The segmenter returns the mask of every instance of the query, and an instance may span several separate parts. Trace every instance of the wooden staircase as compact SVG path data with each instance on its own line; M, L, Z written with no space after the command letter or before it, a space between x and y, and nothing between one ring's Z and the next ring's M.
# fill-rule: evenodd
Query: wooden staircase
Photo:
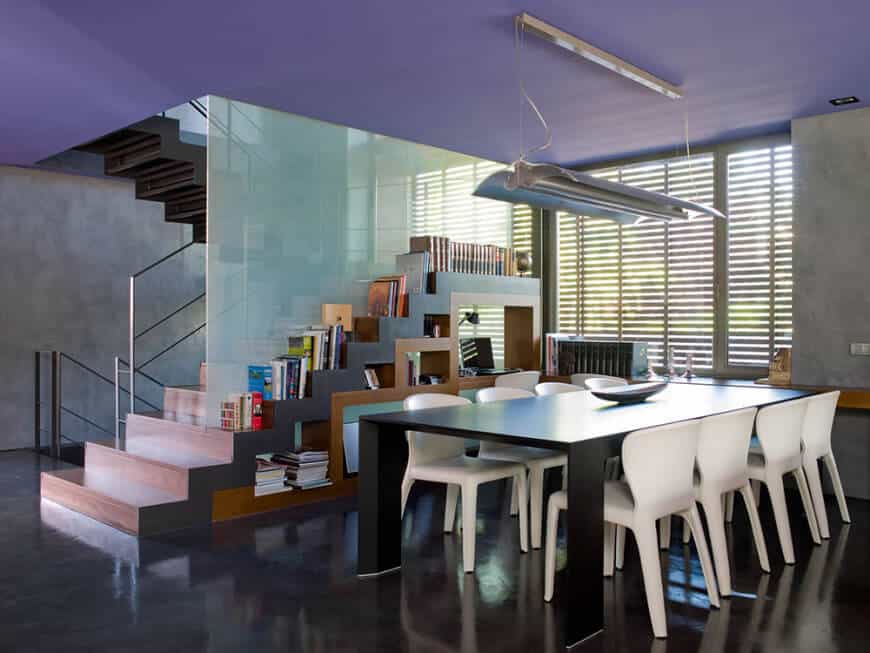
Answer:
M137 199L163 202L165 206L165 221L192 225L194 240L201 243L206 242L207 165L206 148L180 141L180 125L178 120L155 116L83 145L74 149L103 155L106 175L135 179Z
M233 433L199 426L204 420L204 389L198 388L166 388L164 401L171 405L184 405L194 409L194 414L156 413L129 416L123 445L117 449L114 444L86 442L84 468L42 473L41 496L129 533L145 535L195 524L210 516L210 509L203 510L203 501L211 502L208 478L216 470L233 464ZM199 401L191 401L193 394Z
M262 431L230 432L206 426L206 393L204 385L165 389L163 412L128 414L123 447L87 442L83 469L42 473L42 497L132 534L147 535L354 494L358 480L345 472L342 413L346 407L399 401L416 392L457 392L464 387L454 374L458 366L458 337L453 326L460 303L484 304L494 298L504 305L506 341L512 343L505 360L506 366L533 367L539 359L540 335L535 329L540 299L540 281L531 278L489 277L438 272L435 292L409 296L409 317L396 318L360 318L355 321L354 340L347 343L342 369L313 371L310 381L311 395L301 399L266 402L271 417ZM306 425L329 449L329 476L333 486L255 497L254 486L257 454L291 449L298 426L304 437ZM406 351L431 352L438 369L431 370L449 379L440 385L407 387L403 366ZM422 338L426 317L438 319L447 338ZM383 385L379 390L365 390L363 370L369 365L377 369ZM472 379L468 389L484 387L475 382L491 382L492 378Z

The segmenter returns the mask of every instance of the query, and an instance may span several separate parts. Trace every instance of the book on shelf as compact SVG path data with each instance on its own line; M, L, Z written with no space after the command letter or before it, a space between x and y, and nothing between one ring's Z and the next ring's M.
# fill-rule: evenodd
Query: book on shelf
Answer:
M271 454L262 454L256 457L256 465L254 491L254 496L261 496L283 492L293 491L292 486L287 485L286 478L286 470L284 466L271 462Z
M366 368L364 371L365 380L369 389L380 389L380 381L375 370L371 368Z
M427 288L427 282L430 264L430 252L426 251L422 252L412 252L396 256L396 266L399 272L406 277L407 289L408 294L421 294L426 292Z
M220 427L222 430L231 431L241 430L240 425L237 421L238 417L237 412L237 404L233 399L228 399L220 402Z
M581 336L558 334L546 334L545 339L545 371L548 375L569 376L576 373L599 374L625 378L638 377L646 374L648 367L648 344L644 342L606 340L594 340Z
M283 470L285 484L299 489L308 489L330 485L331 481L327 478L328 468L328 452L308 449L295 450L266 454L258 458L272 465L280 466Z
M516 276L516 253L513 247L505 247L489 244L460 242L444 237L426 235L410 237L409 248L411 254L429 254L429 260L426 268L428 272L455 272L469 274L504 276Z
M263 396L261 392L231 393L220 405L220 428L229 431L243 431L262 430L262 408Z
M406 354L407 376L407 381L409 386L415 386L420 384L421 366L421 352L409 352Z
M259 364L248 365L248 392L260 392L264 400L272 400L272 369L271 365Z
M379 277L370 283L368 299L368 315L374 317L407 317L407 305L406 278L404 274Z

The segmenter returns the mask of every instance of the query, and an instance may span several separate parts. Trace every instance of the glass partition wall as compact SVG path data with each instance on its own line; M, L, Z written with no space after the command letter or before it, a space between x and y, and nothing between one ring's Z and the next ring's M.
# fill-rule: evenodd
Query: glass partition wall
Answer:
M207 352L208 376L208 423L218 424L219 403L227 394L247 391L247 364L266 362L286 350L289 331L321 322L321 303L352 303L355 316L365 315L369 280L395 272L395 255L408 252L409 236L426 234L510 246L513 232L526 237L527 225L509 204L471 197L480 175L498 168L498 164L456 153L213 96L209 97L208 159L208 250L207 261L208 325Z

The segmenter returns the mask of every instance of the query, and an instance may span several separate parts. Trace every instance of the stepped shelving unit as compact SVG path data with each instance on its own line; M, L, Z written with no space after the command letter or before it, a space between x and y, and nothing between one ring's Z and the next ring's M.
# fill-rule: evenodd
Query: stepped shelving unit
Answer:
M265 402L264 430L234 433L205 426L205 388L167 389L166 405L178 404L181 392L194 415L167 413L128 415L125 443L121 448L88 442L85 454L85 467L42 473L42 496L127 532L141 536L356 494L357 476L345 472L343 436L344 412L348 407L400 401L412 394L423 392L453 393L492 385L492 377L459 379L458 313L460 305L502 305L505 311L505 367L540 368L541 317L539 279L435 272L428 293L409 296L407 318L356 318L353 339L345 344L342 369L314 371L310 379L311 395L302 399ZM255 455L289 448L299 429L304 443L329 449L329 487L254 496ZM422 372L441 376L442 384L409 386L405 361L408 352L421 352ZM383 387L367 390L364 371L368 366L376 369ZM441 338L423 337L427 318L440 325Z

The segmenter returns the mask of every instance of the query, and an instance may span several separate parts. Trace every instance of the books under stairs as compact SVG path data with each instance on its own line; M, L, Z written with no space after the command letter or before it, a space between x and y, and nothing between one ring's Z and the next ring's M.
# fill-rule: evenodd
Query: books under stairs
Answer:
M354 338L343 345L340 369L312 370L305 398L264 403L263 430L224 430L206 425L206 387L165 388L163 411L128 415L122 446L87 442L83 468L42 473L42 497L131 534L147 535L354 494L358 478L346 467L341 414L345 407L396 401L419 391L457 392L458 342L453 316L458 310L457 302L485 303L493 297L505 307L505 330L512 366L530 368L539 364L540 335L536 328L541 286L537 279L505 276L434 272L430 291L408 296L408 317L368 317L354 320ZM293 446L296 431L301 428L302 444L327 453L325 479L322 474L323 461L316 461L317 473L301 473L295 484L310 488L257 496L255 492L257 456L265 452L282 452ZM408 352L426 352L434 367L428 370L443 380L436 386L410 387L401 362ZM442 326L442 338L423 338L427 315ZM365 370L377 367L381 389L367 389ZM327 478L332 484L315 487Z
M279 451L286 448L286 434L271 429L253 432L233 432L205 426L205 388L195 386L182 388L166 388L164 403L171 411L128 415L123 445L117 448L111 443L86 442L84 467L43 473L41 480L42 497L131 534L147 535L213 522L215 492L245 488L251 490L256 468L256 455L263 451Z

